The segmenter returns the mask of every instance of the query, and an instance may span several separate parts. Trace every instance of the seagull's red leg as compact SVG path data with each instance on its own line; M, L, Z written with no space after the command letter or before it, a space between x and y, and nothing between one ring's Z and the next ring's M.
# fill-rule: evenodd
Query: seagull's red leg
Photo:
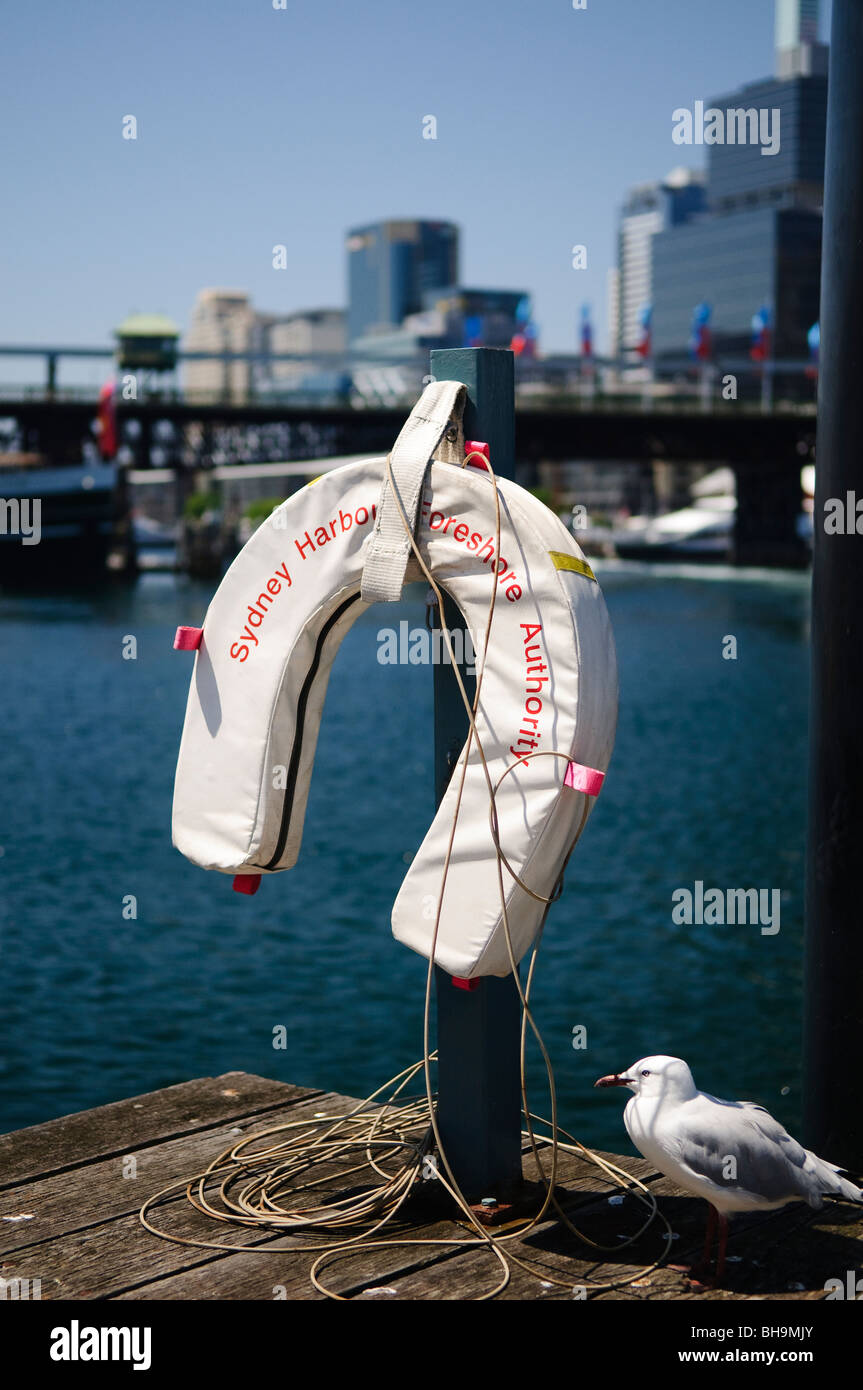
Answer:
M704 1246L702 1258L702 1265L706 1271L709 1267L713 1241L715 1235L717 1218L718 1214L716 1208L709 1202Z
M726 1250L729 1226L728 1218L723 1214L718 1214L719 1228L719 1238L716 1271L716 1277L717 1281L721 1278L724 1273L726 1261Z

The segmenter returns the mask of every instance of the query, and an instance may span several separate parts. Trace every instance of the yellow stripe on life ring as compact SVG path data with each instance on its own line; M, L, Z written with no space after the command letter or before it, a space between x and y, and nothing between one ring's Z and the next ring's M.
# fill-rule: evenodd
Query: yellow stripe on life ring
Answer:
M591 580L596 582L595 575L588 563L583 559L567 553L556 551L550 551L549 554L556 569L566 571L572 571L578 573Z

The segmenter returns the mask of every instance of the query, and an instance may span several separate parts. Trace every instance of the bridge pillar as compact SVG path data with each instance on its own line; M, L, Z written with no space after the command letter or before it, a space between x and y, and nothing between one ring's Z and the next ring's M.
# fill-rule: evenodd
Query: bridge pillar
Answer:
M803 568L808 564L808 548L798 533L802 504L801 468L808 460L795 452L751 461L744 465L732 465L736 481L737 507L733 543L733 561L740 566Z
M150 415L143 411L139 417L140 429L136 443L137 467L143 469L151 467L152 423Z

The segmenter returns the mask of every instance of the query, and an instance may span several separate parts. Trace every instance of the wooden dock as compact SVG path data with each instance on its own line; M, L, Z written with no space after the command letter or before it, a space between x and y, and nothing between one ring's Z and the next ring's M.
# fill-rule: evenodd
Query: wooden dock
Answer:
M285 1252L223 1254L157 1239L141 1227L137 1213L144 1199L178 1179L193 1176L239 1135L303 1115L346 1112L355 1100L234 1071L218 1077L198 1079L0 1136L0 1279L40 1281L42 1299L105 1300L322 1300L308 1278L313 1255L302 1247ZM682 1274L665 1267L629 1286L588 1296L616 1300L702 1300L709 1299L824 1300L826 1281L860 1268L863 1216L846 1206L827 1206L820 1214L798 1205L780 1212L739 1219L729 1244L730 1263L721 1289L695 1291ZM330 1267L327 1284L350 1299L467 1300L478 1298L499 1280L500 1265L482 1250L408 1247L362 1250ZM544 1283L515 1266L501 1300L572 1300L578 1285L623 1278L658 1258L664 1241L657 1222L616 1260L606 1254L600 1262L552 1219L511 1247L534 1267L571 1282L572 1289ZM593 1166L568 1154L561 1157L561 1203L581 1230L609 1246L638 1229L646 1210L630 1196L610 1202L615 1193ZM683 1264L700 1253L706 1205L684 1195L640 1158L607 1155L649 1184L677 1235L670 1259ZM180 1199L156 1213L174 1233L225 1244L286 1244L284 1235L212 1222ZM392 1234L459 1237L466 1231L456 1222L416 1211ZM532 1157L527 1155L524 1176L535 1176Z

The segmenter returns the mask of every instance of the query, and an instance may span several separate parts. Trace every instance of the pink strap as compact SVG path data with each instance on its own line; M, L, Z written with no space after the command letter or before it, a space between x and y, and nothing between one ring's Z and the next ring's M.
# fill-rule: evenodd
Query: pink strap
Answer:
M564 785L592 796L598 796L604 780L605 773L570 760L566 773Z
M258 874L239 874L234 877L232 885L234 891L247 895L253 895L259 890L262 875Z
M201 644L203 632L202 628L187 626L179 626L176 631L173 645L175 650L197 650Z

